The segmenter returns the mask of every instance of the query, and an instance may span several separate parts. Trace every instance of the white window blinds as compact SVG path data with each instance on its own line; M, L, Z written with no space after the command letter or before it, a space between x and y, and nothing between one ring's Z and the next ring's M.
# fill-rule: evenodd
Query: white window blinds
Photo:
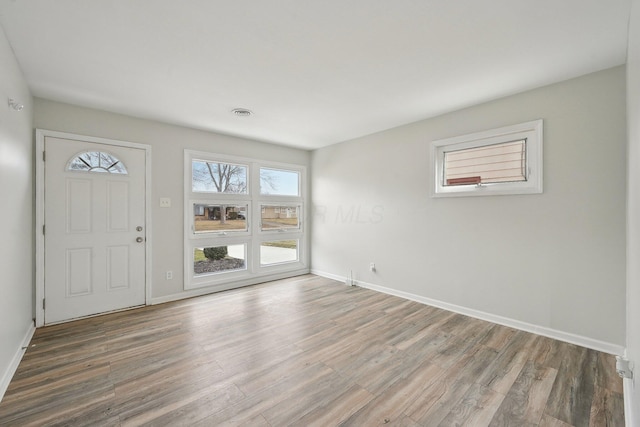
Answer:
M526 139L459 150L444 152L444 171L443 186L471 185L475 184L516 182L527 181L526 166L527 162L526 155Z

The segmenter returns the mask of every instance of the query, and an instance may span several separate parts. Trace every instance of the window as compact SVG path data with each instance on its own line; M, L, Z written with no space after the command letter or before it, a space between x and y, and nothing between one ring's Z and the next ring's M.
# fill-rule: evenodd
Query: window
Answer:
M543 127L542 120L529 122L488 131L435 141L432 144L434 178L433 197L521 194L542 193L542 145Z
M231 205L219 204L206 204L194 203L193 233L221 233L243 231L247 231L247 220L248 204L235 204Z
M276 230L299 229L300 225L299 218L300 210L300 206L285 206L263 205L261 207L261 231L272 230Z
M298 240L279 240L277 241L270 241L262 242L260 248L260 261L261 265L270 265L294 262L298 260Z
M266 195L289 196L299 196L300 192L300 174L298 171L273 169L269 168L260 168L260 194Z
M193 160L192 165L192 191L197 192L206 192L236 194L247 194L248 189L247 182L247 173L248 167L243 165L212 161L198 160Z
M213 247L195 248L193 252L193 272L195 276L199 276L211 274L218 274L233 271L246 270L246 245L242 244L234 244L236 245L219 246Z
M308 256L305 251L306 237L302 214L306 200L302 188L307 173L303 166L277 164L242 158L185 150L184 164L185 174L185 240L184 249L185 271L184 289L193 289L203 287L229 288L255 283L254 278L289 273L296 274L308 272Z
M281 168L260 167L260 217L259 228L261 241L259 255L260 266L264 269L280 267L284 267L289 263L294 264L300 261L300 242L304 236L302 226L302 213L303 205L300 201L301 185L301 170Z
M128 174L126 167L124 165L119 159L112 155L104 152L92 151L88 151L80 154L71 159L67 165L66 171L93 172L119 174Z
M453 151L444 152L444 177L443 186L459 185L497 183L518 182L527 180L526 165L526 148L527 140L522 140Z

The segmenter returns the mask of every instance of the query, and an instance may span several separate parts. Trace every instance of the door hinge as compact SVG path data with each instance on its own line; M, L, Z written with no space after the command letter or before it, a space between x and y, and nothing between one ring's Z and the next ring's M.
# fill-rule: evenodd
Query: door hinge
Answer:
M43 298L42 303L42 309L45 310L46 308L46 299Z
M45 235L46 231L46 225L43 224L42 230L42 234Z
M43 151L42 154L42 161L45 162L46 160L46 151Z

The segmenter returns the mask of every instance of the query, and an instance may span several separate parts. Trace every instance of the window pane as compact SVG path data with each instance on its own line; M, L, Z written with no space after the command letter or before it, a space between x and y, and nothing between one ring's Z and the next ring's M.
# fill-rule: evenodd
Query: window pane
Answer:
M219 246L215 247L199 248L194 248L194 273L196 276L201 275L226 272L237 271L246 269L245 254L245 244L235 244L237 245Z
M124 174L128 173L126 168L120 160L110 154L102 152L93 151L82 153L73 158L67 165L67 171L79 171L105 173Z
M283 170L264 168L260 168L260 194L267 195L298 196L300 195L299 186L299 172L295 171Z
M227 163L211 162L199 160L192 160L192 191L205 192L239 194L247 194L247 166Z
M482 183L498 183L526 181L526 140L510 142L454 151L444 152L444 186L477 184Z
M262 242L260 249L260 265L266 265L277 264L290 262L294 262L298 260L298 240L281 240L277 241Z
M288 206L266 205L261 205L261 230L297 229L300 227L299 220L299 214L300 210L299 206Z
M201 233L231 231L247 231L247 219L248 205L242 205L200 204L194 204L194 233Z

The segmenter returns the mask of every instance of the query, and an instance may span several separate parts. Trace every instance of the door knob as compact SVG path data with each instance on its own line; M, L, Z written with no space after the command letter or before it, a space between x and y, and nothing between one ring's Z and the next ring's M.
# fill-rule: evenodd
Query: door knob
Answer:
M141 226L137 226L136 229L138 232L142 231L143 229L143 227Z
M140 243L144 241L143 237L137 237L136 240L136 242Z

